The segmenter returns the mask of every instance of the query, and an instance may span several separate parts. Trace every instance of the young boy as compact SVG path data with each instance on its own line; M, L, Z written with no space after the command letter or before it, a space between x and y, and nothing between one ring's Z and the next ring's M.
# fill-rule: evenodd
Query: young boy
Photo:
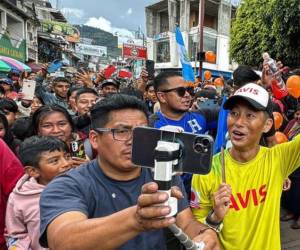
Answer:
M34 136L27 139L21 144L19 152L20 160L26 169L26 173L17 183L12 193L10 194L7 206L6 215L6 228L7 232L6 237L8 250L16 249L29 250L39 250L43 249L38 242L40 222L40 211L39 206L40 194L48 183L56 176L70 169L67 157L67 148L63 142L53 137L46 137Z
M192 182L192 201L193 213L198 220L203 221L219 232L219 238L223 249L228 250L280 250L280 232L279 228L280 202L283 181L296 169L300 166L300 136L296 137L293 141L275 146L271 148L261 147L259 143L262 134L268 132L272 126L273 121L270 117L272 113L268 92L257 84L250 83L237 90L234 95L225 102L224 108L230 110L227 120L228 130L233 147L225 151L224 158L221 153L214 156L211 172L206 176L194 175Z

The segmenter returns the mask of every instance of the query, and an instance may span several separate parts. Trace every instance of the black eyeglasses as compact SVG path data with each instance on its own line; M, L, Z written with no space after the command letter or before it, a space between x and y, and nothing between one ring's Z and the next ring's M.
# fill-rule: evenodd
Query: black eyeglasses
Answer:
M94 128L92 129L99 133L106 132L111 132L113 136L113 139L119 141L127 141L131 139L132 137L133 132L133 128Z
M190 95L194 95L194 88L192 87L176 87L178 88L174 88L165 90L160 90L161 92L166 93L174 91L179 95L177 96L183 97L187 91Z

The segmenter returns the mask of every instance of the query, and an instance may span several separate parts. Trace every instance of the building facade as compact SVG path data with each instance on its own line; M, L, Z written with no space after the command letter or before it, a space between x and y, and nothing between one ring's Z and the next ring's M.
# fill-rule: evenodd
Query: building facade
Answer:
M37 61L38 54L37 39L37 31L39 24L35 14L34 8L32 5L28 5L25 1L9 0L2 0L0 3L0 55L11 57L18 60L23 62L30 61Z
M154 4L146 7L146 24L148 55L149 59L153 59L156 63L156 69L168 69L181 68L175 36L175 27L177 23L180 27L188 54L192 62L192 67L198 67L196 56L199 51L199 0L164 0L158 1ZM234 13L234 9L231 4L231 0L205 0L203 41L204 43L203 51L213 51L216 55L216 64L203 62L203 68L210 70L216 74L230 72L232 68L229 57L229 38L231 18Z

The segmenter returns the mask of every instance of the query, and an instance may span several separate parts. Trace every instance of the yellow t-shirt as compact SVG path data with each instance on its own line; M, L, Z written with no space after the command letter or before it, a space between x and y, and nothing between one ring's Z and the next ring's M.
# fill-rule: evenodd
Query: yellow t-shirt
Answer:
M256 157L247 163L241 163L234 160L230 155L228 151L225 151L225 163L226 181L232 188L231 200L232 204L223 222L223 228L219 236L220 241L223 249L230 250L274 250L281 249L280 240L280 200L284 179L288 177L296 168L300 166L300 135L293 141L278 145L272 148L261 147ZM199 220L203 222L208 213L213 207L212 201L213 195L217 190L222 181L221 170L220 153L213 157L212 170L208 175L193 175L191 205L194 216Z

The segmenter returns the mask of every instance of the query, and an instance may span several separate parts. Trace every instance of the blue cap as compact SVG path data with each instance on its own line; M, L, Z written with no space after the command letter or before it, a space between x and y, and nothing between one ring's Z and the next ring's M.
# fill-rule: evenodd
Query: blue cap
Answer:
M4 83L9 85L13 85L13 83L12 79L8 78L0 78L0 83Z

